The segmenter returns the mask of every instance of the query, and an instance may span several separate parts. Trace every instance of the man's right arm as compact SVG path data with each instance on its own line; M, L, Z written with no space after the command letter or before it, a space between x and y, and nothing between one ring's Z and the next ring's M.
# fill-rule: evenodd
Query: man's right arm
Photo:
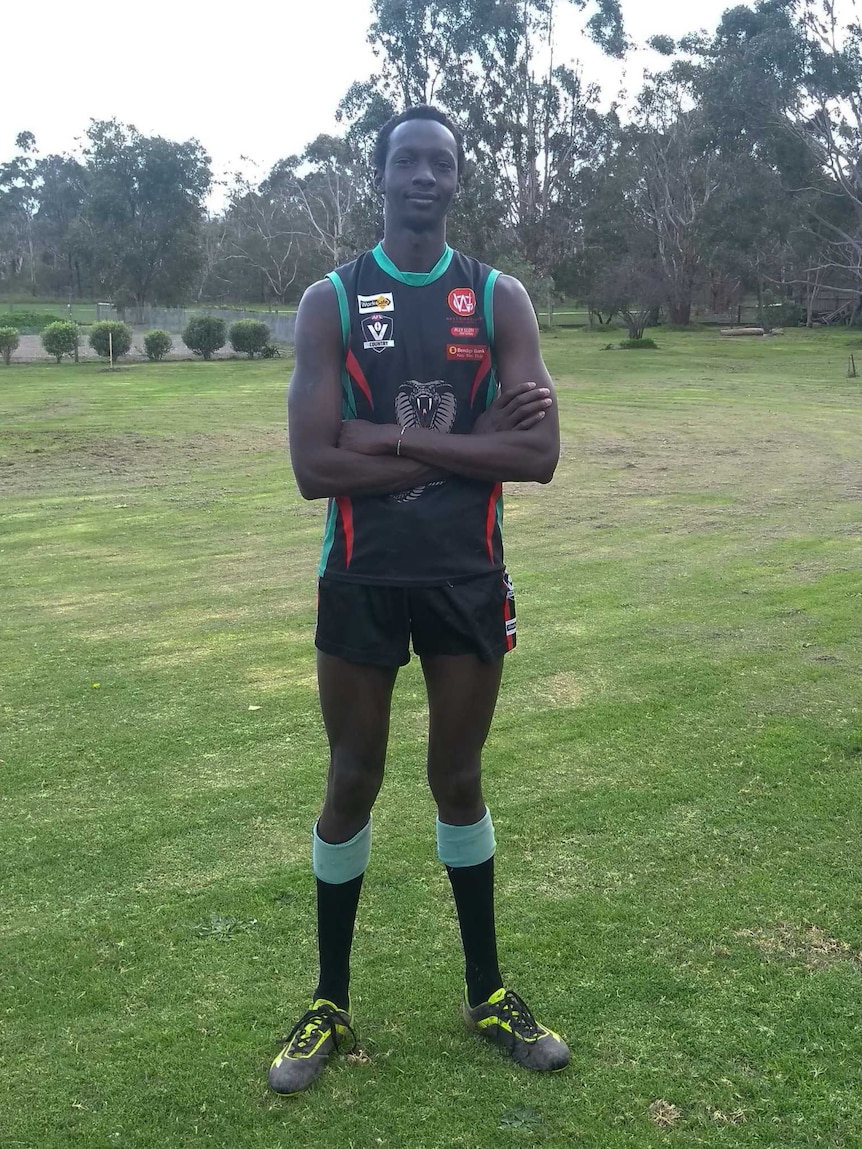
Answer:
M311 286L302 297L297 314L295 336L295 368L289 390L288 407L291 462L301 494L305 499L396 493L444 477L446 473L409 459L392 456L360 454L337 446L342 424L342 392L341 377L344 355L337 299L332 283L323 279Z

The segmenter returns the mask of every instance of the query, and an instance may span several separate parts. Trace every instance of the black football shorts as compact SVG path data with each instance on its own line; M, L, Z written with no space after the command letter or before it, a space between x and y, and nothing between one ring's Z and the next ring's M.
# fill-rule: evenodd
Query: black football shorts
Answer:
M386 667L404 666L410 659L410 639L415 653L421 657L474 654L484 661L495 661L516 645L516 623L514 591L506 571L498 571L463 581L430 587L380 586L323 578L318 583L318 610L315 643L319 650L351 662Z

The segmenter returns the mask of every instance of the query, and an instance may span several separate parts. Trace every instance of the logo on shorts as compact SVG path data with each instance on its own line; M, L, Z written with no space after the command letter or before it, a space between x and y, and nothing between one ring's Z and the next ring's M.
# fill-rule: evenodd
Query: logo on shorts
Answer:
M386 349L394 347L394 320L378 313L361 319L361 325L365 340L362 346L366 349L370 349L380 354Z
M390 312L394 311L394 296L390 293L381 293L371 296L357 295L358 307L360 315L378 312Z
M470 288L457 288L449 292L448 299L449 307L459 316L466 317L474 315L476 307L476 300L474 291Z

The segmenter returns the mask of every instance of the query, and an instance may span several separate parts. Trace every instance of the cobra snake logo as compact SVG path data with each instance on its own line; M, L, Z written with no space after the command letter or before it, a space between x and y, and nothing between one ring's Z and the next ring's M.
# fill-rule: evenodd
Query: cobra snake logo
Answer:
M454 424L457 408L457 402L451 386L441 379L423 383L410 379L399 387L395 400L395 411L398 424L403 428L420 427L450 434ZM392 495L396 501L403 502L415 500L427 487L443 485L444 479Z

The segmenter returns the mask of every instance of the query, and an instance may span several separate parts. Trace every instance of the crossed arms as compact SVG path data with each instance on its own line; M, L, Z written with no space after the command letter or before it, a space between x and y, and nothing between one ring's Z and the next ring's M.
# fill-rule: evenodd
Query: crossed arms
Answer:
M470 435L445 434L422 428L401 429L397 424L377 424L360 420L341 422L342 335L335 293L329 281L320 281L307 290L299 306L296 325L296 365L289 391L289 431L291 458L300 492L306 499L394 493L454 474L477 480L551 482L559 455L559 422L553 386L541 356L537 324L530 300L521 284L509 276L499 276L494 292L495 346L501 394L478 419ZM400 439L400 456L395 454Z

